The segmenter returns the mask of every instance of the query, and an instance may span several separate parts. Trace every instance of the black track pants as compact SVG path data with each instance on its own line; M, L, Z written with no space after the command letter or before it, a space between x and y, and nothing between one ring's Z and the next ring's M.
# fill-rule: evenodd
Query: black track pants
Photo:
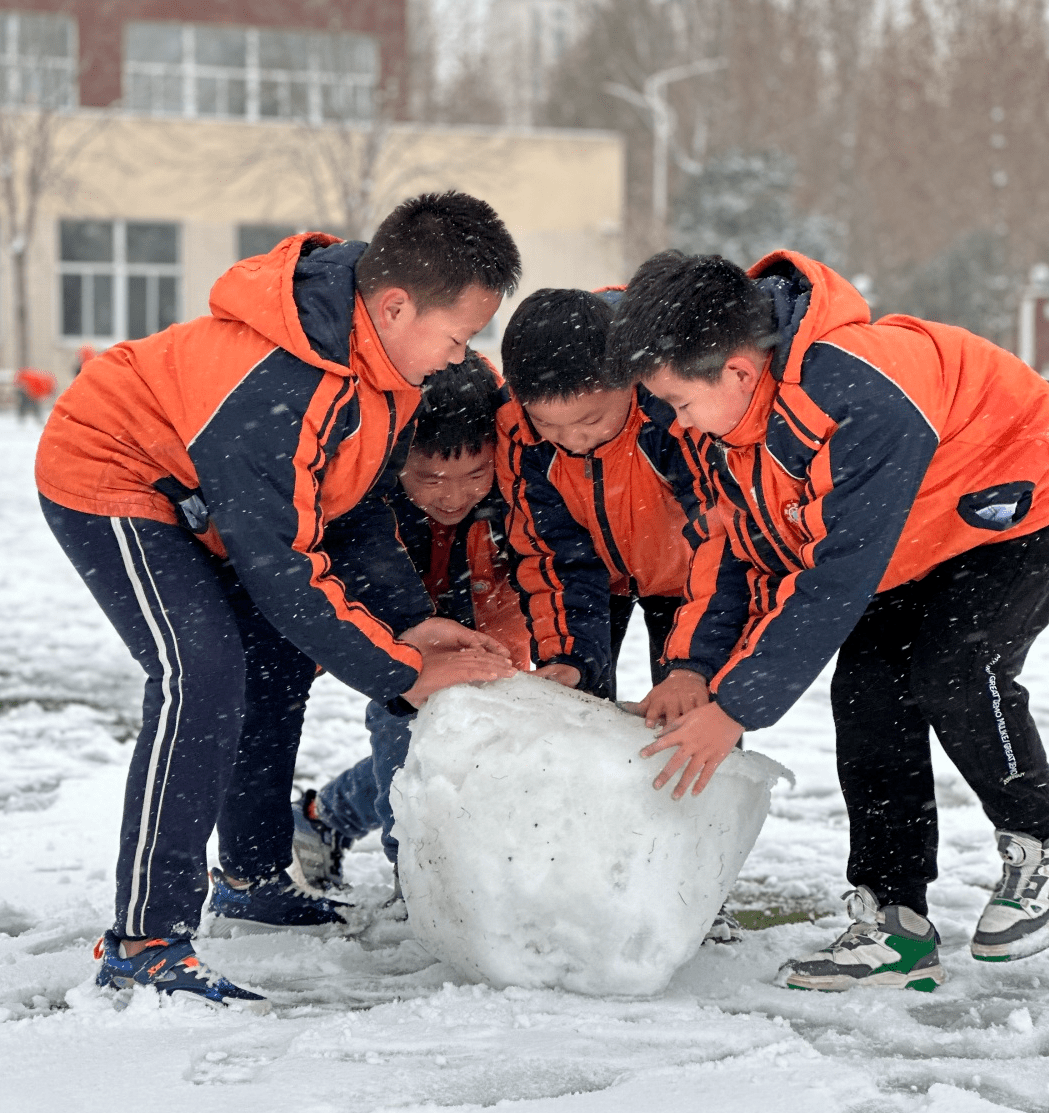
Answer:
M619 656L635 604L640 604L649 637L650 667L653 685L666 678L666 670L660 661L678 609L683 602L683 598L656 596L636 597L611 595L610 600L611 674L602 676L596 685L587 690L600 697L615 700L617 691L616 675Z
M44 515L60 544L146 674L142 728L129 766L118 863L115 930L124 937L167 936L195 929L207 891L206 843L217 823L222 864L232 875L246 878L274 873L291 863L292 822L290 796L295 759L314 663L280 635L257 610L229 566L208 552L193 535L178 527L140 518L111 518L80 513L41 499Z
M1028 693L1015 679L1036 636L1049 624L1049 527L1029 536L977 548L942 564L925 578L877 595L840 651L831 689L839 774L851 826L850 883L869 886L883 904L905 904L925 915L927 884L936 878L937 822L930 753L929 726L976 794L995 827L1049 839L1049 776L1044 749L1028 709Z

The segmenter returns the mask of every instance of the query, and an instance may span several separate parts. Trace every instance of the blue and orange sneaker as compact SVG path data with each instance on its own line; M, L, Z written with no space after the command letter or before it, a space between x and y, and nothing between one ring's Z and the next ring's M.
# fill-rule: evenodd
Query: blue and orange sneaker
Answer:
M355 934L367 926L369 919L357 906L313 894L297 885L285 870L266 878L254 879L244 887L232 885L219 867L211 869L212 892L207 911L215 916L209 926L209 934L216 936L231 936L235 928L250 933L292 930L312 934Z
M101 962L95 981L100 988L128 989L137 985L152 986L162 994L187 993L214 1006L229 1006L262 1014L269 1012L270 1003L265 997L237 986L207 967L196 954L188 936L150 939L145 949L131 957L127 956L121 939L110 929L95 944L94 957Z

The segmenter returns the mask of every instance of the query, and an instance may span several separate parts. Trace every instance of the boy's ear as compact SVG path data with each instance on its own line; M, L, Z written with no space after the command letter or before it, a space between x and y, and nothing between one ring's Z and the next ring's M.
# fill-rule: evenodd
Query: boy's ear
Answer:
M387 287L376 292L371 299L366 299L366 305L373 322L380 329L401 326L415 317L416 311L414 303L409 293L401 287Z
M723 374L728 373L731 377L731 381L737 384L742 392L748 395L754 394L762 374L766 360L765 355L754 350L745 349L734 354L726 362Z

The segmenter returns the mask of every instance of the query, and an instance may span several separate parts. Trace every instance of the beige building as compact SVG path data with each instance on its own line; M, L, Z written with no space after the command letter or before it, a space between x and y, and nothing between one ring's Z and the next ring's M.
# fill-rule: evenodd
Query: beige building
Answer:
M79 149L61 183L44 197L28 270L31 361L68 381L80 346L99 349L207 312L209 288L236 259L265 250L290 232L313 229L366 238L378 219L401 199L423 191L457 188L487 199L502 216L521 247L525 266L521 296L544 285L594 287L623 280L621 229L623 205L623 152L620 137L605 133L474 128L431 128L401 123L369 129L299 123L163 118L83 109L60 120L57 150ZM1 273L3 366L11 367L15 353L10 261ZM514 305L505 305L477 347L497 355L500 329Z

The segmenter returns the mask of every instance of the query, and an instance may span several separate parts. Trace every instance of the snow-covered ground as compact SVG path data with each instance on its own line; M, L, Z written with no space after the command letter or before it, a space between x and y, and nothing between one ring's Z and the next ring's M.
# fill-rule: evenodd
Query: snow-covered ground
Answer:
M6 1111L101 1113L119 1105L166 1113L193 1111L329 1113L505 1107L527 1113L726 1110L735 1113L968 1113L1049 1109L1049 953L1007 966L977 964L968 956L968 937L1000 869L989 824L952 765L938 760L942 879L931 888L931 914L941 933L948 983L932 994L866 990L841 995L788 992L770 984L780 960L824 943L841 929L848 824L835 775L825 676L775 729L748 736L748 743L795 770L798 786L775 789L771 814L729 903L741 909L807 912L818 918L752 931L738 948L704 947L660 998L607 998L466 984L411 941L374 931L362 940L320 940L287 934L198 943L209 962L235 980L266 990L276 1007L262 1018L139 995L121 1012L92 990L91 944L108 923L123 778L140 695L137 669L47 532L36 506L31 473L36 430L0 414L0 1105ZM317 783L367 752L360 697L323 676L312 694L298 766L302 784ZM350 872L362 902L379 903L391 880L377 842L370 839L351 856ZM1039 721L1049 729L1049 638L1033 650L1026 675ZM621 697L644 693L646 664L640 630L632 629L622 668Z

